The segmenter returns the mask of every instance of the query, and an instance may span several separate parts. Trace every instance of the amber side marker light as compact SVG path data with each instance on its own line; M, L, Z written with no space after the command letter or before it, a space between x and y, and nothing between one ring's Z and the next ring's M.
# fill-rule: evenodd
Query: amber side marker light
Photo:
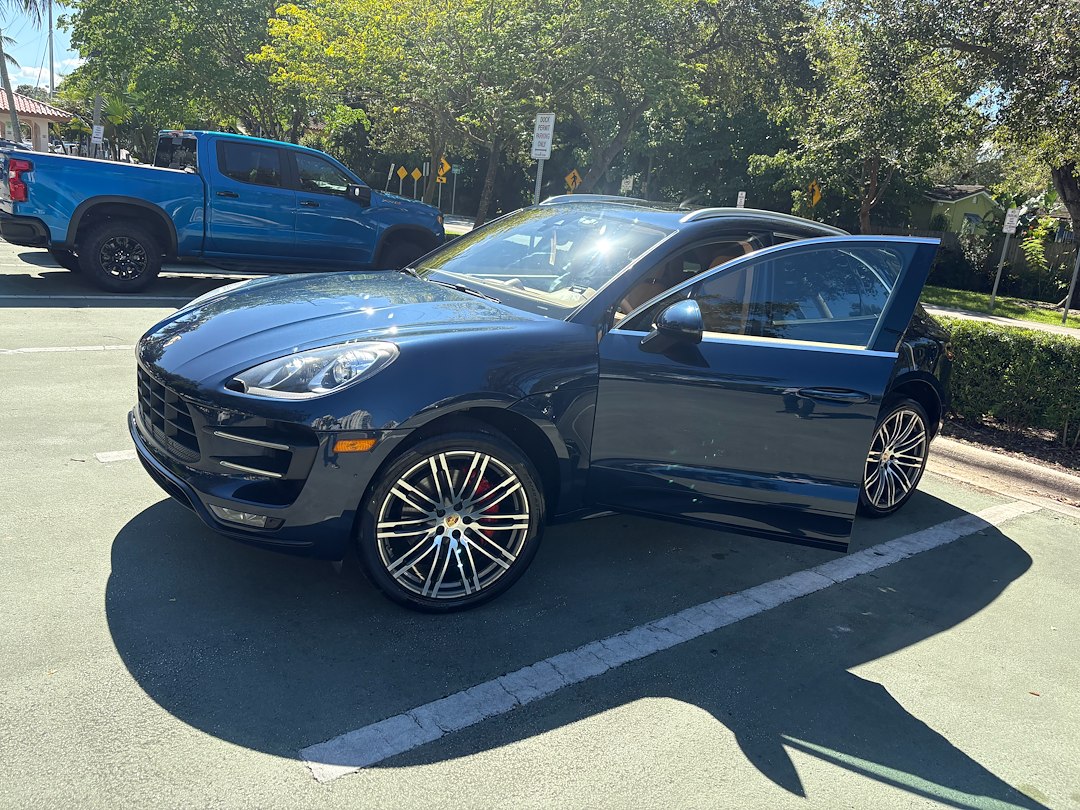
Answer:
M368 438L370 439L362 439L340 440L336 441L333 447L333 452L338 453L366 452L372 449L377 443L376 439Z

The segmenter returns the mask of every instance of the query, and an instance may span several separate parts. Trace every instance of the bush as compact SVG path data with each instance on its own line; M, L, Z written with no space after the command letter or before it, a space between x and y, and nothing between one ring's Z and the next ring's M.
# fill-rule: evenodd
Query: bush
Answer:
M951 376L952 406L956 415L973 419L992 417L1014 430L1033 428L1054 431L1063 445L1077 446L1080 441L1080 339L1031 329L1004 326L979 321L941 318L941 323L949 330L955 354L955 361Z

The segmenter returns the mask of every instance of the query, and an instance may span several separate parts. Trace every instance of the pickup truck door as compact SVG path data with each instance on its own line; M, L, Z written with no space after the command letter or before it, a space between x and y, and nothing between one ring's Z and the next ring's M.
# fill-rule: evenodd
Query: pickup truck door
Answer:
M230 139L218 139L212 152L215 165L212 169L208 203L208 222L207 255L234 258L257 258L269 261L286 261L291 258L295 239L296 213L296 193L288 184L287 151L276 147Z
M300 259L331 263L339 263L345 266L366 265L372 262L377 235L369 208L346 196L348 186L357 182L328 160L306 152L290 151L289 156L295 169L297 203L295 255Z

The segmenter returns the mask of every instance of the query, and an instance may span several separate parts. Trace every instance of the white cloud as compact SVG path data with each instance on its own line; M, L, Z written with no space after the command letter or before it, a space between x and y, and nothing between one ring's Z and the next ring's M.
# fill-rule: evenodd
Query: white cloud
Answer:
M21 66L17 69L9 68L10 78L15 86L23 84L35 85L48 89L48 65L36 66ZM64 59L57 65L58 69L54 75L54 82L58 87L62 80L77 64L65 64L74 62L81 63L79 59Z

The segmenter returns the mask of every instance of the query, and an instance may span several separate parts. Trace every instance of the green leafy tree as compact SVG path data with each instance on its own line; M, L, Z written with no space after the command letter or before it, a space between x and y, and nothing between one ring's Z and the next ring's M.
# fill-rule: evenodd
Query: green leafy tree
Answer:
M72 44L86 59L64 83L78 89L64 91L84 96L138 94L142 113L159 126L208 125L212 127L237 128L248 133L296 141L308 123L307 110L299 95L270 82L270 69L250 58L268 41L267 21L274 11L276 0L191 0L182 4L161 0L75 0L61 23L69 29Z
M816 179L829 193L856 208L859 231L873 233L872 216L900 186L923 184L936 155L959 140L973 124L974 111L966 102L975 88L954 61L948 60L916 41L897 38L871 15L863 13L844 0L825 0L808 31L813 81L804 87L792 87L784 113L798 146L762 156L754 163L758 171L779 167L801 189ZM810 211L806 193L795 193L795 208L803 214Z

